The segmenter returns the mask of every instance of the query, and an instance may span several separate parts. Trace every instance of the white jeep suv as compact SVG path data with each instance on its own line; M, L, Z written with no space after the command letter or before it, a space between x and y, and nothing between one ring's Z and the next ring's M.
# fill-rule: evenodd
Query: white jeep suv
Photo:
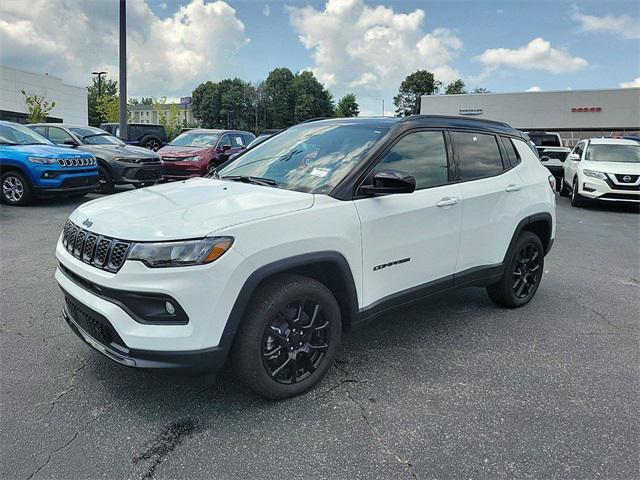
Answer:
M589 200L595 200L611 202L629 202L640 203L640 143L634 140L607 138L593 138L580 141L568 156L565 163L563 187L561 191L561 196L571 195L571 202L574 207L582 206Z
M64 316L72 330L92 347L118 363L129 367L210 370L221 367L229 357L240 378L261 395L283 399L307 390L321 379L335 357L343 331L388 310L458 286L483 286L496 303L509 307L520 307L532 299L542 278L544 257L553 244L555 228L555 199L552 179L523 134L501 123L452 117L412 116L405 118L363 118L310 121L285 130L236 157L205 178L155 186L85 203L72 212L57 245L57 280L65 296Z

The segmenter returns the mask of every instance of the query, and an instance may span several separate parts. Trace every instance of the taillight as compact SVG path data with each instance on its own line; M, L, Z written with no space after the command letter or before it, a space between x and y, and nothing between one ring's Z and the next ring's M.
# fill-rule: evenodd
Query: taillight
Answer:
M553 193L557 192L556 191L556 180L554 176L553 175L549 175L548 178L549 183Z

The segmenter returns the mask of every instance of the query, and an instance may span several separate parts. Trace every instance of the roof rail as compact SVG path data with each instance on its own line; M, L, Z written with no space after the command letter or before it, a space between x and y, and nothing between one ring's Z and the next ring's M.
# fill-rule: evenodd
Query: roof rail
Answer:
M301 122L299 123L308 123L316 121L324 120L333 118L337 118L335 117L317 117L309 119L308 119Z
M464 116L444 115L418 114L412 114L405 117L400 121L405 121L411 119L412 117L433 118L439 118L457 120L462 120L481 123L486 123L503 126L503 127L512 128L508 123L489 119L477 118Z

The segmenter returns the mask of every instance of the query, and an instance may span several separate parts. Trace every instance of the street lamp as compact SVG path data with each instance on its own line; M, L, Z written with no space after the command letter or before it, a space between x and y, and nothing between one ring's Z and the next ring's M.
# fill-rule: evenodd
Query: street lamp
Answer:
M100 71L98 72L92 72L91 71L92 75L97 75L98 77L98 97L101 97L102 90L101 85L102 87L102 76L107 74L107 72L105 71Z

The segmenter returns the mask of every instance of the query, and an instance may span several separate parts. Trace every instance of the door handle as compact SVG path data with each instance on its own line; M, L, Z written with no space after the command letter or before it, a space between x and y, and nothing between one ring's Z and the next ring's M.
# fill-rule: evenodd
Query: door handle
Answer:
M437 202L436 205L438 207L452 206L458 203L458 198L456 197L444 197L444 198Z
M522 188L521 187L520 185L513 184L509 184L505 189L506 192L511 192L518 191Z

